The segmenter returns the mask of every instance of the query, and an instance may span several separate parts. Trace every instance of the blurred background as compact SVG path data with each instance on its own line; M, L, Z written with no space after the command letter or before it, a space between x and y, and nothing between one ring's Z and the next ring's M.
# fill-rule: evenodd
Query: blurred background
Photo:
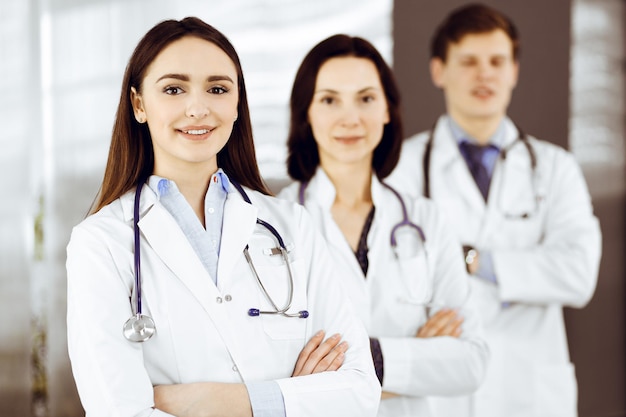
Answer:
M65 313L66 302L65 251L71 228L84 218L102 179L123 72L129 56L141 36L159 20L196 15L226 33L240 54L245 74L261 173L275 191L287 182L285 167L289 93L296 69L305 53L316 43L335 32L363 36L375 44L395 70L402 93L407 135L429 128L444 108L441 94L431 85L428 73L428 43L435 26L450 9L466 2L453 0L103 0L0 0L0 79L3 85L0 103L0 176L7 188L0 199L0 417L71 417L84 415L76 393L67 355ZM582 165L602 227L604 252L596 295L586 309L565 311L571 351L579 382L581 417L626 417L626 353L625 220L626 40L626 0L493 0L484 2L496 6L514 19L522 34L521 76L509 114L529 133L570 149Z

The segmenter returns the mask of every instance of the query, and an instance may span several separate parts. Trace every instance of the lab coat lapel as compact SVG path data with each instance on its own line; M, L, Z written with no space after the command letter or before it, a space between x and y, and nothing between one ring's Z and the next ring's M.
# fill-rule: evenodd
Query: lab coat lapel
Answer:
M431 194L435 199L439 198L438 192L446 192L452 194L454 199L461 198L465 200L466 207L470 207L474 211L480 213L484 213L486 208L485 202L469 170L465 161L458 148L456 141L452 135L448 124L447 117L442 117L437 124L434 137L431 161L432 166L431 171ZM439 181L445 181L445 184L438 184Z
M238 341L233 332L238 331L224 309L214 301L220 296L220 292L213 282L182 231L167 210L161 204L156 203L139 222L140 228L150 246L167 266L189 289L192 294L201 304L211 318L227 348L232 359L239 369L242 380L246 380L245 370L239 365L243 363ZM226 203L225 211L221 253L218 264L218 286L221 278L226 279L242 252L243 248L250 236L256 217L256 209L239 199L232 198L230 193Z
M212 304L208 301L217 297L218 292L210 276L202 264L188 240L174 219L161 204L157 203L139 220L139 226L146 240L157 255L178 278L185 284L196 299L206 308Z
M229 193L225 204L221 244L218 265L218 285L221 289L221 284L227 281L234 268L236 263L240 260L244 249L250 240L256 224L258 209L254 206L246 202L235 192Z
M490 192L490 211L521 212L525 209L530 211L535 207L531 204L534 200L533 173L530 155L524 143L517 140L519 136L518 130L511 121L506 119L506 138L502 148L506 150L506 160L499 159L494 172ZM497 218L493 212L488 218Z

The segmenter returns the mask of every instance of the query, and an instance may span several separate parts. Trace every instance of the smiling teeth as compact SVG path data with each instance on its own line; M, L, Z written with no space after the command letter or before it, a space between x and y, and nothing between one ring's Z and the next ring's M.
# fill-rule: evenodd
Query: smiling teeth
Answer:
M187 134L198 135L206 134L210 131L206 129L202 129L200 130L184 130L183 132Z

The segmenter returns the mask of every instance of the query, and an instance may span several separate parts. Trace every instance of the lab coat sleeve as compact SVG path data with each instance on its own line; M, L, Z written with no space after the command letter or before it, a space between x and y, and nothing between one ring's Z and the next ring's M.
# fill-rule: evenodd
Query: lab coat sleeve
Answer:
M431 214L422 222L429 243L427 247L434 266L433 276L434 282L431 316L443 306L456 308L464 319L461 338L439 337L421 338L413 337L393 338L385 337L380 339L384 362L383 390L407 396L431 396L436 395L447 396L468 394L476 390L484 378L489 359L489 350L483 338L482 326L478 316L470 306L470 287L462 257L461 248L455 240L441 213L431 208Z
M323 329L328 336L338 332L349 345L343 365L336 371L277 380L281 388L287 416L349 416L360 417L376 415L380 398L381 389L373 367L369 345L369 339L365 329L339 283L339 278L321 234L315 229L307 212L298 206L299 215L298 241L301 249L298 253L298 257L304 257L309 272L308 283L309 320L310 334Z
M128 342L122 335L122 326L131 315L130 291L125 281L132 272L132 253L106 235L106 231L97 227L89 219L73 229L67 249L67 315L68 347L73 373L81 401L88 417L171 416L154 408L152 384L144 367L141 343Z
M572 155L558 148L553 154L550 163L554 170L550 175L551 182L546 197L547 211L541 240L535 245L523 249L503 250L496 248L491 249L499 287L499 294L502 301L544 304L558 304L574 307L584 307L591 298L595 290L601 254L601 234L598 220L594 215L590 198L582 172Z

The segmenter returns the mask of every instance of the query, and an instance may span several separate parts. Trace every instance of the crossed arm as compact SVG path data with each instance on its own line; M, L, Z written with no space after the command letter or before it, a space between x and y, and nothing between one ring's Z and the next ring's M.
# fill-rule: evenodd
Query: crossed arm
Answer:
M252 410L246 386L242 383L226 383L203 382L185 384L163 385L154 387L154 399L156 408L179 417L213 417L221 416L244 417L252 417ZM336 334L324 340L325 332L320 330L309 341L301 351L295 365L292 377L337 370L343 364L345 352L349 349L347 342L341 340L341 336Z

